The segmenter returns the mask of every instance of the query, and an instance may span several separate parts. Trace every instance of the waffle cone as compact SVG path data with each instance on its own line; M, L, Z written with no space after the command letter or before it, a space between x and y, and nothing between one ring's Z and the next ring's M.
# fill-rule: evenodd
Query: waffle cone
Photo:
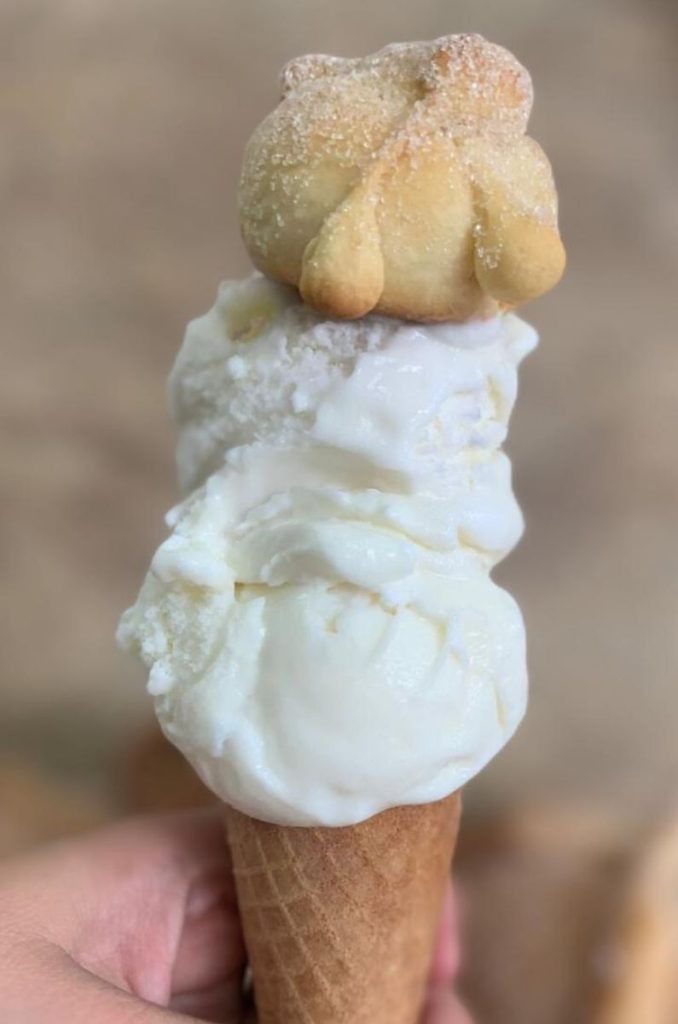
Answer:
M226 818L240 909L253 977L259 1024L416 1024L422 1001L444 890L455 845L461 806L459 793L427 805L393 808L355 826L335 828L297 828L267 824L227 808Z

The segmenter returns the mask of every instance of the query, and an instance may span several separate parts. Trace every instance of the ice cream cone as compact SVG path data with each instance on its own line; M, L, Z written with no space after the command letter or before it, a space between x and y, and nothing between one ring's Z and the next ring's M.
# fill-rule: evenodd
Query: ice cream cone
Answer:
M358 61L313 55L291 63L283 74L284 99L250 140L239 189L242 234L261 276L221 285L213 311L190 324L170 382L170 401L179 433L176 465L186 500L169 514L172 533L159 548L136 603L120 621L119 640L145 660L161 726L223 803L243 808L225 812L260 1024L413 1024L417 1022L459 820L460 790L508 741L524 714L527 689L523 622L514 601L490 579L490 570L517 543L523 526L502 447L516 394L518 364L537 342L535 331L505 311L546 291L563 272L564 254L557 231L557 203L549 163L525 133L533 95L528 73L508 52L474 35L392 46Z
M461 805L459 793L436 803L393 808L355 826L337 828L280 826L262 822L230 809L226 810L227 831L254 985L259 1024L415 1024L419 1014L446 881L456 841Z

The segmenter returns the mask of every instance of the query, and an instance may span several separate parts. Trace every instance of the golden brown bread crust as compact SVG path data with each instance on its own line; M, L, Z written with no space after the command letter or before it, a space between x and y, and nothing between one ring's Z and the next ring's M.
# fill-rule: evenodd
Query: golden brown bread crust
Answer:
M533 97L530 76L509 52L475 35L447 36L429 43L395 44L370 57L353 60L314 55L293 61L282 72L282 103L258 126L246 150L239 196L243 237L255 265L268 276L298 287L305 301L331 315L355 318L372 311L408 319L431 321L487 317L543 294L559 280L566 261L557 228L557 199L550 166L540 147L525 134Z

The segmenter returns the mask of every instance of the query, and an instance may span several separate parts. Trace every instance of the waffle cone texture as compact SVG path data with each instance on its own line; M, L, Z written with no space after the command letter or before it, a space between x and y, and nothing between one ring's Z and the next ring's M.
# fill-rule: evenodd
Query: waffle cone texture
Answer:
M226 821L244 933L253 977L259 1024L416 1024L422 1003L445 886L456 841L461 805L459 793L436 803L393 808L355 826L335 828L299 828L269 824L226 808Z

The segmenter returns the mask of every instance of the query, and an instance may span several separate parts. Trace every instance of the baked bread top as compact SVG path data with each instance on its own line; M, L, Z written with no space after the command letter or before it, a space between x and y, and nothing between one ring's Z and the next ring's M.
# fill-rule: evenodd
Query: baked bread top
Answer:
M549 162L538 144L525 134L533 97L531 79L525 68L506 50L477 35L452 35L429 42L394 44L369 57L353 59L311 55L294 60L282 71L282 102L255 130L246 150L239 193L240 218L244 240L255 266L269 277L297 287L306 303L332 316L356 318L373 311L409 320L436 321L486 318L543 294L560 279L566 259L557 226L557 198Z

